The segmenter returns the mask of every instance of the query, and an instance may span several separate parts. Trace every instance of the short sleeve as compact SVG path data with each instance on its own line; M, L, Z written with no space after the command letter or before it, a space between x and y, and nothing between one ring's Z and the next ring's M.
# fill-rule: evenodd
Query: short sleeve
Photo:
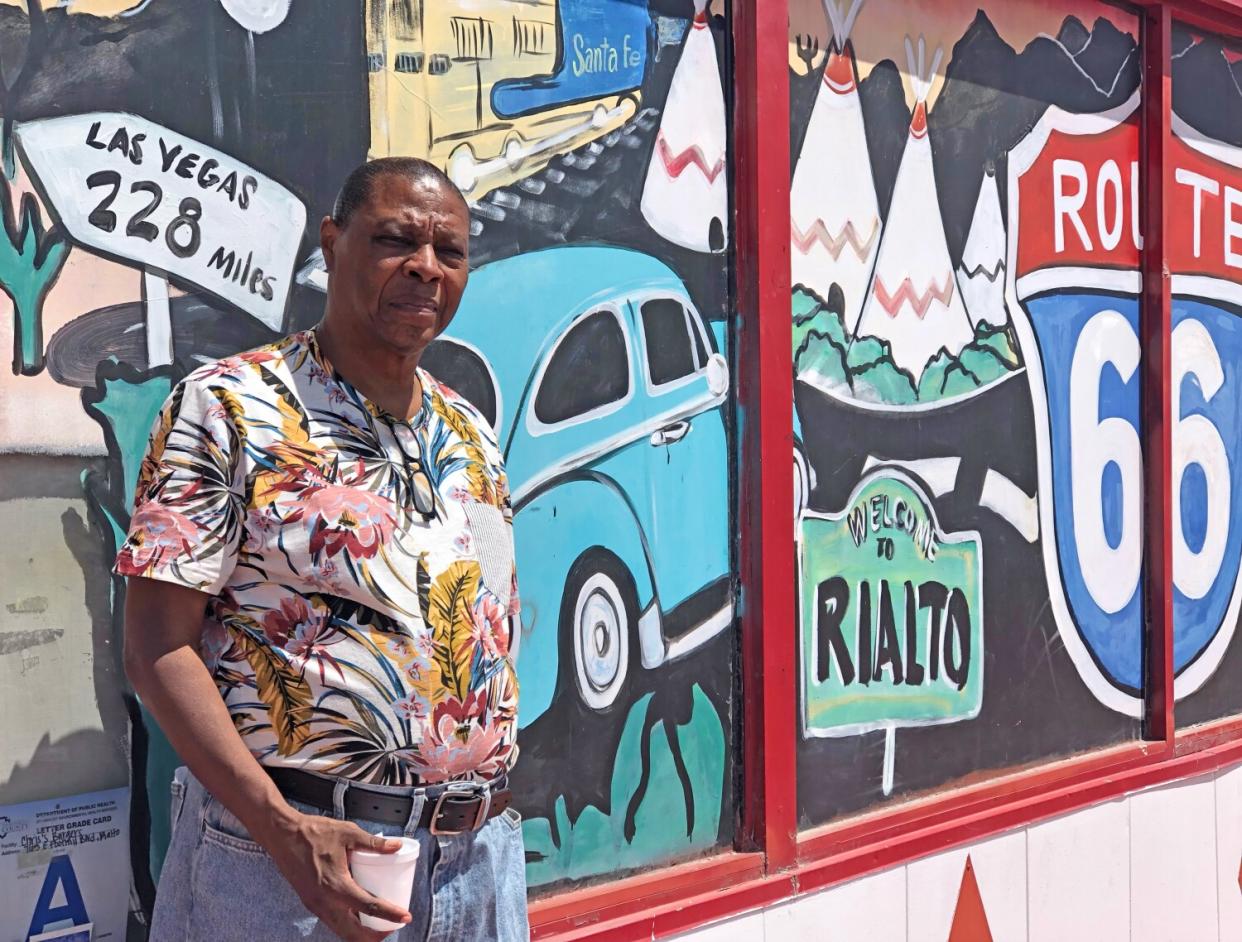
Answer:
M174 389L153 426L139 476L128 535L116 558L114 572L120 575L153 578L216 594L227 582L235 566L242 527L244 501L236 474L241 447L237 432L219 392L191 376Z

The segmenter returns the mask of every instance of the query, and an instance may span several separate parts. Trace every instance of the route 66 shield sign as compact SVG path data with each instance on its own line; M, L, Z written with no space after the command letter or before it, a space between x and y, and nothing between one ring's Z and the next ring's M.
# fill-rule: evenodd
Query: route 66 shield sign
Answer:
M1134 717L1142 710L1144 492L1140 411L1139 135L1136 97L1110 113L1074 114L1052 107L1009 155L1007 295L1031 384L1037 439L1041 541L1052 609L1064 644L1086 685L1104 705ZM1242 182L1242 150L1203 137L1175 118L1168 258L1172 269L1173 541L1175 695L1180 699L1201 687L1218 665L1238 623L1242 522L1231 510L1242 481Z

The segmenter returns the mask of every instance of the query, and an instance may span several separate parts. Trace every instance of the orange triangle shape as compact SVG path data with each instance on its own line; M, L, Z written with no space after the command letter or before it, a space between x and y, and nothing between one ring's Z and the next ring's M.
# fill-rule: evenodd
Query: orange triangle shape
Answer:
M947 942L994 942L983 904L971 859L968 854L966 860L956 907Z

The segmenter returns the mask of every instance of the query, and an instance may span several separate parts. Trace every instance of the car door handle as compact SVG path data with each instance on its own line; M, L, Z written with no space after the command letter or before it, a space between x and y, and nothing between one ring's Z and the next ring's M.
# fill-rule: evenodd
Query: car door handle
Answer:
M662 428L652 434L649 442L654 446L670 445L683 439L688 434L691 424L687 421L678 421Z

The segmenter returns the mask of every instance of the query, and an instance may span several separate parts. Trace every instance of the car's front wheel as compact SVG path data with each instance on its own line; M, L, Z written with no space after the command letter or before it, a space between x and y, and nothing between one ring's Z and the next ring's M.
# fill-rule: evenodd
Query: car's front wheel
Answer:
M573 567L568 578L561 611L561 635L573 665L572 682L578 697L585 706L594 710L604 710L616 702L629 677L632 657L636 657L637 603L632 576L616 556L601 549L593 549L584 554Z

